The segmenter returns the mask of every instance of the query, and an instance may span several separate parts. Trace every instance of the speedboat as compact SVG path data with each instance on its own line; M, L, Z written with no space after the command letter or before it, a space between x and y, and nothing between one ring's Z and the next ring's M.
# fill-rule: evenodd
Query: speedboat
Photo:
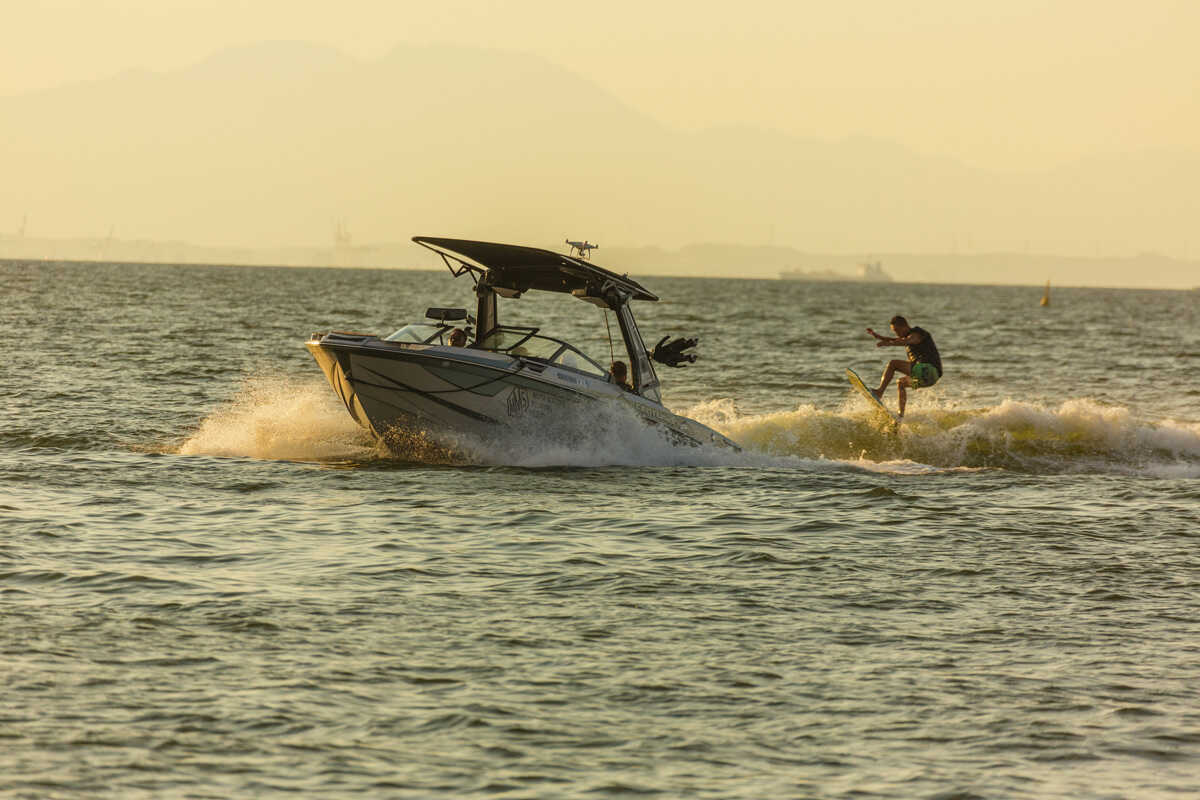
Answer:
M588 257L592 244L573 242L571 256L525 246L467 240L418 236L412 240L438 254L455 278L468 274L474 283L475 313L452 307L427 309L425 321L408 324L387 336L340 332L315 333L305 344L352 417L386 445L403 448L417 438L454 452L470 449L471 444L513 437L578 437L581 427L599 426L616 415L655 428L673 445L710 446L739 449L730 439L694 420L673 413L661 403L660 385L652 361L676 367L695 361L695 339L663 337L653 351L647 350L630 309L631 301L658 301L658 297L632 279L592 264ZM536 327L501 324L499 299L514 302L529 292L559 293L572 302L585 302L603 309L610 358L624 353L627 381L620 381L615 357L606 369L602 358Z

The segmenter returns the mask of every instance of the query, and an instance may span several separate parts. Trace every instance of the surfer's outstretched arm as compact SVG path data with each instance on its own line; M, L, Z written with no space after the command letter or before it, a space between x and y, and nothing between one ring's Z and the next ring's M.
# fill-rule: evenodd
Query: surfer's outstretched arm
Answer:
M918 333L912 332L902 337L885 337L868 328L867 331L876 338L876 347L891 346L907 346L921 343L923 337Z

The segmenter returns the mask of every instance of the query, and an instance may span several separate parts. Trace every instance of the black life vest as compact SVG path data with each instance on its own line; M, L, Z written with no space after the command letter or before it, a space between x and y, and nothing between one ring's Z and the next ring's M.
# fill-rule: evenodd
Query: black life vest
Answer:
M919 333L922 338L919 343L906 346L907 356L910 364L921 363L928 363L933 365L937 370L940 378L943 373L940 355L931 334L921 327L912 327L910 333Z

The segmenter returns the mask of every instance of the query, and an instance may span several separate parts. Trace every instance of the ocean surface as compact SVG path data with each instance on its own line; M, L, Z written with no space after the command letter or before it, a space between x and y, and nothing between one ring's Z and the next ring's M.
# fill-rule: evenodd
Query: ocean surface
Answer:
M445 457L381 450L351 421L302 345L314 330L392 331L434 306L467 305L471 286L445 272L0 262L0 318L8 343L0 379L0 797L28 798L431 797L510 798L1154 798L1194 796L1200 786L1200 296L1193 292L1055 288L1050 307L1039 307L1042 287L826 283L638 277L664 301L635 308L649 343L666 334L700 337L698 364L660 371L667 406L714 426L745 447L741 453L674 448L643 428L581 425L577 441L532 441ZM910 394L906 425L893 437L850 390L842 371L852 365L870 382L899 348L876 349L864 328L883 330L896 312L935 335L947 372L938 386ZM566 298L506 304L504 318L606 350L601 311Z

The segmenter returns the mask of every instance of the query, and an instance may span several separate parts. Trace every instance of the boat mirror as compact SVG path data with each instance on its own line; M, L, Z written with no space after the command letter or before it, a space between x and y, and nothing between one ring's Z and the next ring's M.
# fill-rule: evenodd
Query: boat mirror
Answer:
M426 316L427 318L444 322L468 319L467 310L459 308L440 308L432 307L427 309Z

